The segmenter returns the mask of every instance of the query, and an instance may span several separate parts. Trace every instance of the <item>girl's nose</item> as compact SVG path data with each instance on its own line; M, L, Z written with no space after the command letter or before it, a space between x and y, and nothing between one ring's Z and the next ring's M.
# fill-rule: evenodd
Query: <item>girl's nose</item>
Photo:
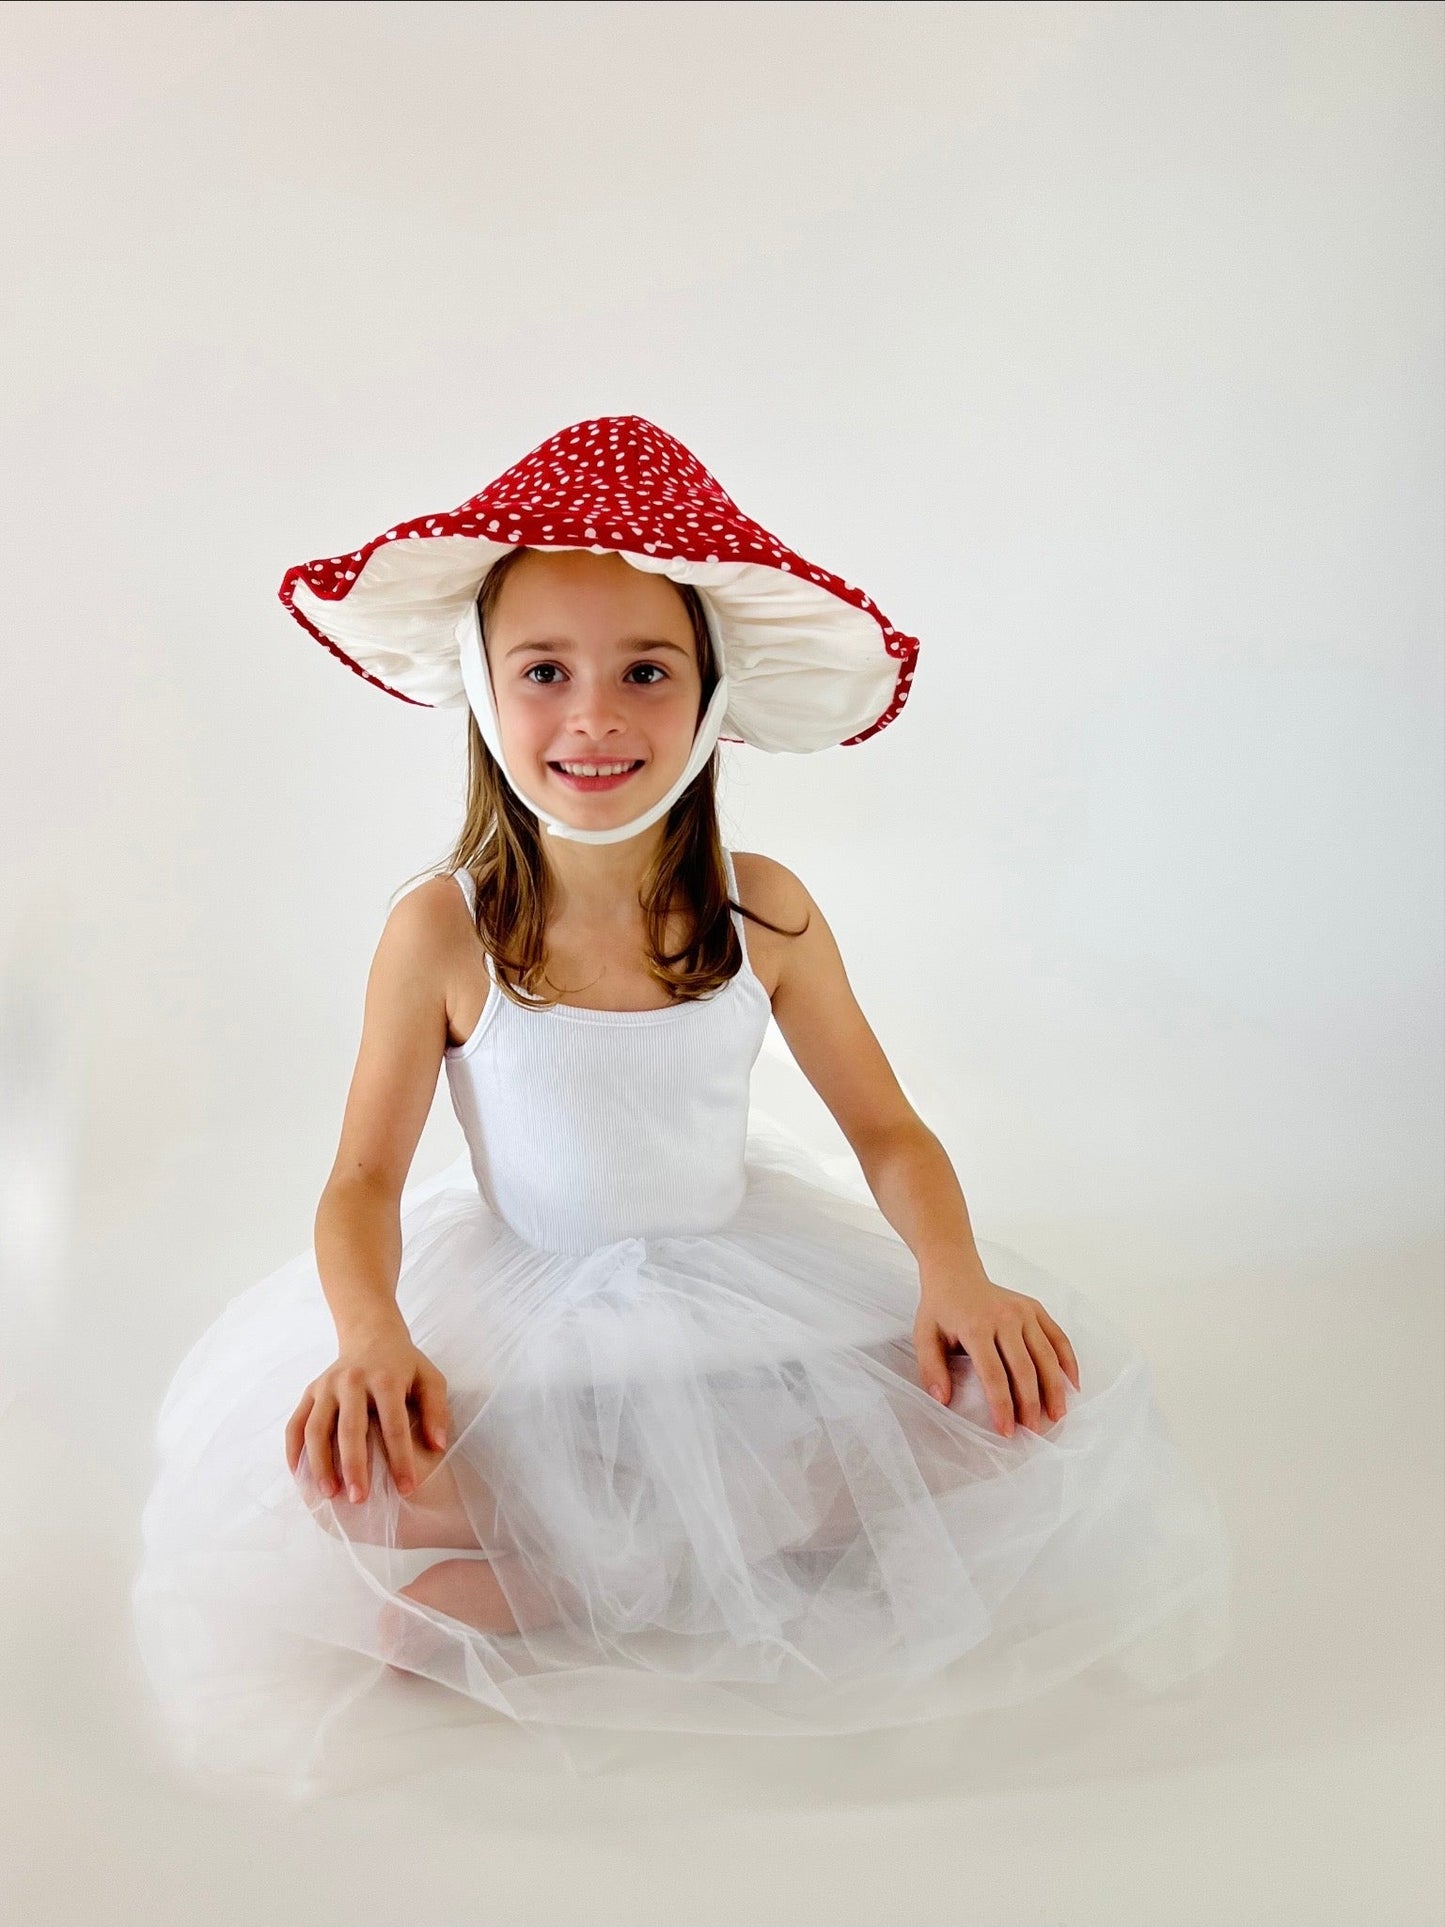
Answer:
M628 723L627 711L623 699L609 683L589 685L575 678L566 711L566 723L580 735L599 736L610 728L625 729Z

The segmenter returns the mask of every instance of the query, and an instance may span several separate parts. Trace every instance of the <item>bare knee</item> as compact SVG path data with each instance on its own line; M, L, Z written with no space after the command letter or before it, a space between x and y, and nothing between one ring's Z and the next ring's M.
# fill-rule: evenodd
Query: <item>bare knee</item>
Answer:
M447 1559L429 1566L408 1585L400 1588L401 1595L438 1610L480 1630L496 1633L516 1632L519 1626L489 1561L475 1559Z

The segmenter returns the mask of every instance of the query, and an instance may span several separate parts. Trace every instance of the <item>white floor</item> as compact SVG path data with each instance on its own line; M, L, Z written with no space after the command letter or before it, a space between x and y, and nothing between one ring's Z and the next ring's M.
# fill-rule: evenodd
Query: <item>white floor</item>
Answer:
M1107 1714L1077 1692L997 1724L825 1741L627 1739L608 1771L563 1780L509 1733L451 1725L400 1757L358 1762L354 1787L311 1806L197 1791L161 1757L128 1622L127 1592L149 1467L149 1418L169 1370L218 1302L281 1257L257 1228L233 1230L225 1247L175 1199L150 1201L86 1245L62 1343L0 1419L6 1547L0 1618L0 1765L4 1771L0 1917L7 1927L167 1927L168 1922L367 1927L446 1923L748 1924L1140 1923L1140 1927L1427 1927L1445 1912L1442 1843L1441 1251L1438 1246L1339 1255L1335 1261L1203 1276L1109 1225L987 1226L987 1233L1104 1295L1148 1351L1169 1422L1221 1496L1239 1564L1237 1647L1196 1698Z

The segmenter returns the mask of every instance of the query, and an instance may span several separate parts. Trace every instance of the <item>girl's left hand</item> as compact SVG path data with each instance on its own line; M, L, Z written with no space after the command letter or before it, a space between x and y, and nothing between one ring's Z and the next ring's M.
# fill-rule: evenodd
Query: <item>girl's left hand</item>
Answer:
M1079 1390L1079 1366L1066 1334L1037 1299L999 1287L981 1273L964 1279L950 1277L925 1281L912 1333L923 1387L944 1404L950 1403L953 1385L946 1355L950 1344L961 1346L977 1371L998 1430L1006 1436L1015 1431L1015 1408L1024 1426L1039 1431L1043 1412L1052 1423L1066 1412L1066 1377Z

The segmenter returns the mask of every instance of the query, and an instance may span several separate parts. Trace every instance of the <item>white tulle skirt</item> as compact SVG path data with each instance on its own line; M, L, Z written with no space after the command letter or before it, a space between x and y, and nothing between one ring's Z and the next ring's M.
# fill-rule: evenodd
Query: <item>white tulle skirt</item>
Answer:
M147 1502L132 1600L137 1639L175 1758L191 1769L264 1778L299 1794L322 1787L341 1717L363 1700L372 1736L435 1724L437 1701L561 1746L590 1728L810 1736L900 1725L1021 1704L1090 1670L1127 1693L1159 1694L1214 1665L1228 1645L1231 1559L1216 1500L1178 1451L1156 1404L1147 1362L1093 1301L1001 1245L978 1242L993 1282L1036 1296L1070 1336L1082 1380L1061 1420L1000 1436L966 1355L954 1355L951 1406L923 1392L911 1338L919 1284L913 1256L880 1214L788 1135L754 1126L745 1205L721 1233L618 1241L579 1259L530 1246L485 1207L464 1160L403 1196L399 1305L414 1341L447 1377L450 1422L445 1459L408 1500L397 1494L373 1416L367 1499L323 1498L304 1457L297 1476L285 1464L284 1427L309 1382L336 1359L335 1333L309 1250L238 1296L181 1361L158 1416L159 1469ZM402 1592L432 1565L485 1560L517 1629L492 1631ZM443 1534L427 1504L444 1477L450 1502Z

